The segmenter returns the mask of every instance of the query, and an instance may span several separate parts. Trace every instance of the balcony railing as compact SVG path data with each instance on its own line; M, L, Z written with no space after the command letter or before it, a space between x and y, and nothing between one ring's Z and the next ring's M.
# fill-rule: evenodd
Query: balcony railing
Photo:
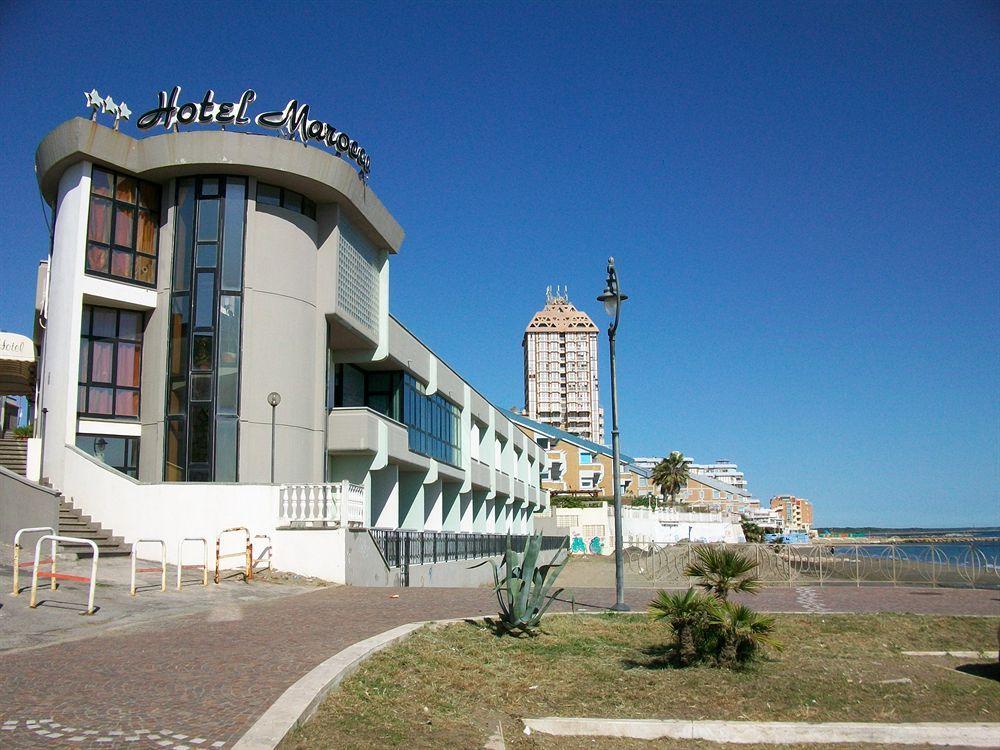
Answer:
M453 561L479 559L505 554L508 535L502 534L486 534L467 532L427 532L387 529L370 529L369 533L381 552L389 567L393 568ZM567 542L566 536L543 536L541 551L554 551ZM511 548L522 551L529 535L510 535Z
M279 487L279 524L286 526L308 528L328 528L352 525L364 525L365 497L364 486L344 481L337 483L305 484L284 484Z

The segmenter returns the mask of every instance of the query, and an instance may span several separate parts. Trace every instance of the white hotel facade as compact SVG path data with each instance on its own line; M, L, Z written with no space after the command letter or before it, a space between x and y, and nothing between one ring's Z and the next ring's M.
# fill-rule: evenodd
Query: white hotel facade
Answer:
M93 121L76 117L47 134L36 153L37 183L55 215L51 253L38 274L36 341L39 355L33 471L87 514L130 542L141 537L164 538L172 559L182 536L213 539L221 529L240 526L270 539L275 567L346 582L373 583L359 568L378 567L376 537L355 529L413 530L474 535L529 533L534 513L548 504L538 478L546 455L495 407L389 313L390 260L403 243L403 230L347 160L321 146L256 133L201 129L134 138Z

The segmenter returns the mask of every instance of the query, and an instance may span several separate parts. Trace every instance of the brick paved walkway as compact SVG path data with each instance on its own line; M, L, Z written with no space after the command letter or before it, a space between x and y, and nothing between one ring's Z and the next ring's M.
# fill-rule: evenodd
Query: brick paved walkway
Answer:
M495 614L496 601L487 589L387 589L331 588L275 600L250 603L95 637L31 650L0 654L0 748L96 747L167 748L216 748L233 743L286 688L314 666L352 643L409 621ZM770 611L876 611L1000 615L1000 593L985 591L873 588L825 588L806 598L797 589L768 589L752 599L757 608ZM602 589L577 589L576 605L598 607L613 603L613 593ZM634 609L644 610L653 590L631 590L626 599Z

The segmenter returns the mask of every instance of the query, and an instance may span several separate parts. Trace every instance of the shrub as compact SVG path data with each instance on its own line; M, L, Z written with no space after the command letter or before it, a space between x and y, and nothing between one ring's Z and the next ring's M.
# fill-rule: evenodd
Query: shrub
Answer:
M731 592L757 593L761 586L761 580L753 573L758 563L738 551L727 547L701 546L694 550L697 559L686 567L684 575L699 579L697 585L722 600L726 600Z
M506 550L500 564L505 569L502 579L498 565L491 560L484 561L492 566L495 584L494 588L500 607L498 630L501 634L534 635L541 618L563 589L549 593L556 579L568 560L568 538L564 540L552 559L556 560L562 555L562 561L545 565L537 565L543 533L539 532L528 537L525 542L524 552L520 553L512 549L510 535L508 535Z
M28 425L17 427L13 430L14 437L22 439L31 438L33 434L33 427L30 423Z

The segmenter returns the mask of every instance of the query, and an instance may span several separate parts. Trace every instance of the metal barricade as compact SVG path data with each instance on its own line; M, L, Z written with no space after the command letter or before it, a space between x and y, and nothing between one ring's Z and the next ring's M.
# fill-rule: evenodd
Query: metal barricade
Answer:
M52 527L29 527L18 530L15 534L14 539L13 566L13 588L12 595L19 596L19 568L33 563L20 563L20 554L21 550L20 539L23 533L47 532L51 535L56 535L56 529ZM56 569L57 543L54 539L51 543L51 560L43 561L51 564L50 575L50 590L55 590L57 586L56 581Z
M131 561L130 596L136 596L136 572L155 572L159 570L161 574L161 591L166 591L166 542L161 539L146 538L137 540L132 544ZM138 545L142 543L156 543L160 545L161 549L161 555L160 568L142 568L137 570L136 566Z
M222 558L245 556L245 571L244 575L246 583L253 580L253 553L251 536L249 530L245 527L234 527L222 530L216 538L216 555L214 583L220 584L220 562ZM245 553L233 553L225 555L221 555L221 540L224 535L233 532L241 532L245 535L246 546Z
M253 563L253 568L255 573L260 570L271 571L272 549L271 536L264 534L258 534L253 537L254 541L259 539L266 540L264 547L260 551ZM266 561L266 568L258 567L262 561Z
M46 539L55 542L67 542L90 545L93 551L87 612L81 614L91 615L95 612L94 603L97 569L99 557L99 550L97 544L93 540L73 537L54 535L43 535L36 543L32 579L31 595L29 604L30 608L37 608L37 587L39 556L42 544Z
M182 538L178 544L177 567L177 589L179 592L182 588L182 572L184 568L202 568L202 585L207 587L208 581L208 543L206 538ZM203 556L203 564L183 566L183 547L185 542L192 542L197 541L202 542Z

